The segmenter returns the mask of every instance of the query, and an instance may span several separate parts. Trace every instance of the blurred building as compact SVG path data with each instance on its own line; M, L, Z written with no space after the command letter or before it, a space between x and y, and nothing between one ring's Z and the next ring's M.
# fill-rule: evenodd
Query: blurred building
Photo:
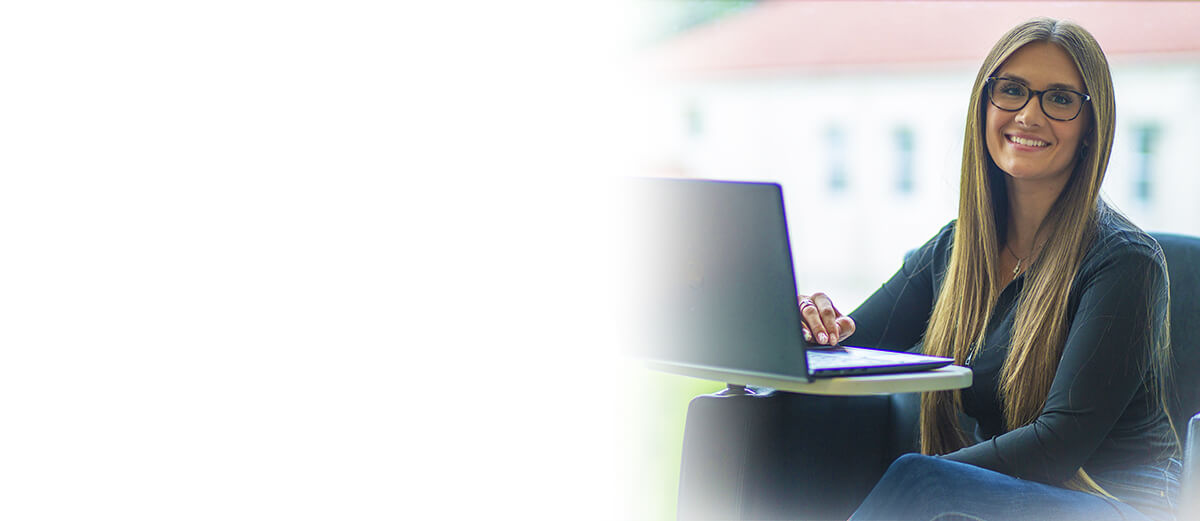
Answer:
M904 252L923 243L955 215L965 117L974 78L985 55L1005 31L1028 18L1043 16L1073 20L1090 30L1109 56L1117 97L1117 124L1114 149L1105 184L1106 197L1145 230L1200 234L1200 99L1200 5L1187 3L881 2L767 2L688 32L652 50L651 57L655 93L647 104L651 157L657 173L705 178L778 181L784 186L800 292L826 290L849 310L898 268Z

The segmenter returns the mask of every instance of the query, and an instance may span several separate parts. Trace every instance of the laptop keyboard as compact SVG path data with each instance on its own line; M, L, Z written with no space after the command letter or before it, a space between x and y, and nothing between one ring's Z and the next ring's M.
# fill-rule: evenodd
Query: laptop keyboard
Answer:
M874 364L894 364L903 362L905 357L896 353L884 353L877 355L872 353L859 351L852 352L840 351L829 351L809 350L806 355L810 366L849 365Z

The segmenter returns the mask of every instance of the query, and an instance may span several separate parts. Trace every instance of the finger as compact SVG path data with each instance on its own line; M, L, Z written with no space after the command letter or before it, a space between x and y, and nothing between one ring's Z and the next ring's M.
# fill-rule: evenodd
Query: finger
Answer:
M822 323L824 331L828 333L827 341L821 341L822 344L828 343L830 345L836 344L840 336L839 327L837 323L837 319L840 314L833 305L828 296L823 293L816 293L811 297L818 310L820 319Z
M839 341L844 340L852 335L856 329L856 325L853 319L848 316L841 316L837 318L837 322L839 329Z
M802 329L804 340L811 343L812 341L812 335L808 327L802 321Z
M810 335L818 344L824 344L828 342L829 336L825 328L817 307L815 303L803 305L800 310L802 318L804 323L810 331Z
M827 334L821 319L818 309L814 304L810 303L805 305L801 309L801 314L805 328L808 330L810 338L815 340L819 343L825 343L821 339L826 337Z

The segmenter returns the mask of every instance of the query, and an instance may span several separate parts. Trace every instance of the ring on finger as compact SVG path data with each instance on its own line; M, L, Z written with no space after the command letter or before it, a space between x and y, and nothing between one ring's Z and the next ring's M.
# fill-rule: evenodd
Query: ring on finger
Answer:
M814 307L816 306L814 302L811 298L807 298L800 299L799 306L800 310L802 311L806 308L810 306Z

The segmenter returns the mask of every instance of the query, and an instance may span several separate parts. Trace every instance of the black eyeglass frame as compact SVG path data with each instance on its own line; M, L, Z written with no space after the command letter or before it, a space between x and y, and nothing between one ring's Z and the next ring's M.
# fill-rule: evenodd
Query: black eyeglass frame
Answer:
M1016 112L1022 110L1034 96L1039 97L1039 107L1045 116L1056 121L1071 121L1077 118L1082 112L1084 103L1092 101L1090 95L1070 89L1059 88L1055 88L1043 90L1035 90L1026 85L1023 82L1010 78L994 76L988 78L984 85L984 92L987 94L989 102L998 109L1009 112ZM1064 91L1073 93L1081 97L1081 102L1077 111L1073 117L1066 119L1062 119L1052 116L1046 111L1044 101L1042 97L1046 92ZM1020 84L1028 91L1026 100L1022 105L1014 109L1008 109L1001 107L994 102L994 97L992 94L993 85L996 80L1005 80Z

